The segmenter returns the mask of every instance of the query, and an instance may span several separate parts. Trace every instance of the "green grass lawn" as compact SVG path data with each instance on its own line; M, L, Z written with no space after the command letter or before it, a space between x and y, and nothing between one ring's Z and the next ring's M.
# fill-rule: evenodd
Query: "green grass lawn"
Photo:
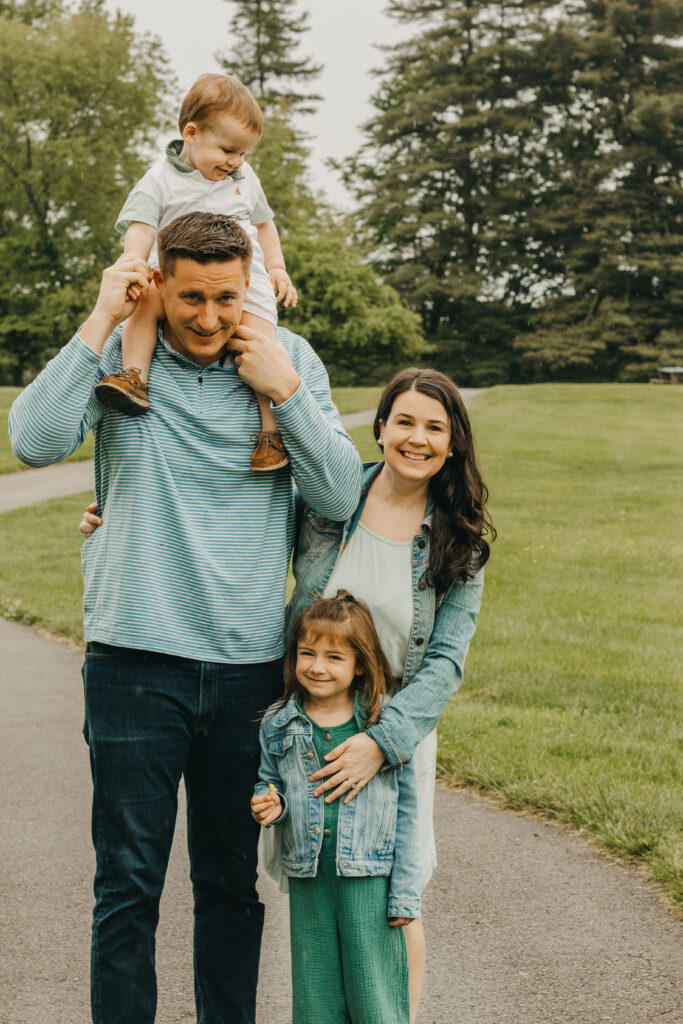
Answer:
M0 387L0 474L31 468L15 459L10 447L7 423L10 408L12 403L22 389L17 387ZM382 389L377 386L372 387L348 387L332 389L333 400L342 415L375 407ZM71 460L81 460L93 457L93 441L91 433L83 446L71 456Z
M683 905L681 825L681 674L683 585L680 510L683 506L680 453L683 430L683 389L638 385L541 385L492 389L478 397L471 413L499 537L489 566L480 625L468 659L465 684L443 716L440 728L440 772L449 782L479 787L510 806L542 813L577 828L603 848L641 863L672 898ZM75 638L80 637L79 519L86 495L10 512L0 517L0 602L6 614ZM352 432L364 459L378 458L370 427Z

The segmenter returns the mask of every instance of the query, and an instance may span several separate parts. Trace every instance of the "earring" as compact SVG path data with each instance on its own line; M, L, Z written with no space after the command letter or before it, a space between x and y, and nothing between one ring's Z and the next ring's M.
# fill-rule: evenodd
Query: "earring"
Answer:
M383 448L384 446L384 442L381 438L377 440L377 443L380 448Z
M453 457L453 451L452 451L448 453L447 458L449 458Z

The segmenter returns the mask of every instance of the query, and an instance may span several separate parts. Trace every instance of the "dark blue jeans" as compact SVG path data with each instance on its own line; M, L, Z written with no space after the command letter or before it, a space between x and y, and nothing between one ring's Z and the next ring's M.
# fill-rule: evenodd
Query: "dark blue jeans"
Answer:
M252 818L249 805L259 766L258 717L282 693L282 661L243 665L205 663L161 654L89 643L83 670L85 693L85 736L89 746L94 790L92 828L96 857L95 894L92 941L92 1012L94 1024L153 1024L156 1010L155 936L159 905L174 831L180 778L184 775L188 809L188 839L195 912L194 943L195 991L198 1024L253 1024L264 908L256 892L258 826Z

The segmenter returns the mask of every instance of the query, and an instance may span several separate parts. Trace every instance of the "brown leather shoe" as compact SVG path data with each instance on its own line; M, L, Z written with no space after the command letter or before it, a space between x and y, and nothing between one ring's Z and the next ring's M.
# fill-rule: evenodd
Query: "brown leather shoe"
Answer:
M136 416L144 414L149 411L150 406L147 385L141 380L139 368L130 368L102 377L95 389L95 395L105 406L118 410L130 416Z
M251 439L256 445L251 457L250 470L261 472L276 470L285 467L289 464L289 458L280 433L276 432L261 431L256 434L252 435Z

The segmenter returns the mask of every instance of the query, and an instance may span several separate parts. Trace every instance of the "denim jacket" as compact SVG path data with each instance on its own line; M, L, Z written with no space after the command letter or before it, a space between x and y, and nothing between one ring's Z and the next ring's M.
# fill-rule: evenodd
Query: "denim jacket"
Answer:
M429 561L432 502L428 500L425 518L413 540L412 568L414 616L404 673L400 689L383 708L378 722L367 730L385 754L389 765L398 766L411 760L417 745L435 726L449 699L461 684L465 659L475 627L483 590L483 569L468 581L456 580L438 600L434 588L426 582L425 573ZM356 528L371 484L382 468L383 463L364 465L360 503L351 517L344 522L335 522L322 516L299 500L297 511L298 530L293 565L296 585L287 608L286 632L306 607L321 597L341 552Z
M410 766L402 771L391 770L378 772L348 805L340 798L337 830L336 873L348 877L391 876L387 916L417 918L421 912L421 875L417 819L417 783L414 769ZM310 775L321 767L314 747L312 725L293 697L279 711L267 711L260 728L261 762L255 795L268 792L270 783L276 785L284 810L274 826L282 829L281 863L284 875L292 877L315 877L323 840L324 796L316 797L312 793L319 783L311 782ZM357 700L355 714L360 731L365 724Z

